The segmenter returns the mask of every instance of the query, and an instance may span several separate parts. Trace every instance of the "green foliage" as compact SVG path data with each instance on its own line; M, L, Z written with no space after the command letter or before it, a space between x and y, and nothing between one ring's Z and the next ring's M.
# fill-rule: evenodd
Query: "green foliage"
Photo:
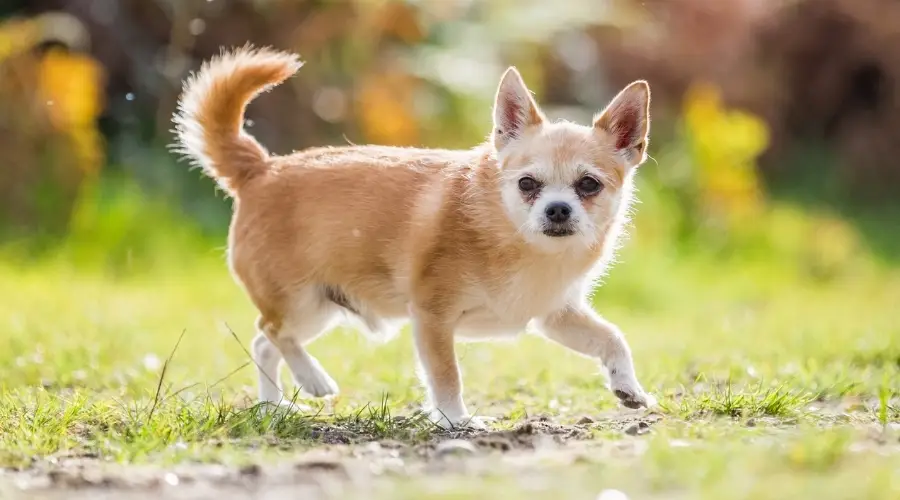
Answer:
M178 207L159 199L148 198L137 185L126 181L107 181L84 189L73 215L68 235L61 251L62 257L79 267L102 266L109 269L121 272L151 269L158 265L170 265L178 261L187 252L192 253L201 248L205 242L197 226L177 211Z

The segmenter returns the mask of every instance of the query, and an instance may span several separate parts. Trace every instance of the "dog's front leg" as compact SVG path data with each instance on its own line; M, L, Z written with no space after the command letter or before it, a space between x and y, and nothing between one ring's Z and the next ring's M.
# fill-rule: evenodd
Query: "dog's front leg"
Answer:
M427 403L426 408L432 421L444 428L463 426L482 428L486 427L481 421L470 416L463 400L461 374L455 352L453 327L441 318L428 313L414 312L412 316L412 323L415 345L421 370L420 375L427 390Z
M537 326L546 337L566 347L584 355L600 360L609 374L610 389L621 400L623 405L629 408L650 407L656 404L655 398L645 392L636 378L631 351L623 335L616 326L602 318L587 303L568 306L548 316L537 319Z

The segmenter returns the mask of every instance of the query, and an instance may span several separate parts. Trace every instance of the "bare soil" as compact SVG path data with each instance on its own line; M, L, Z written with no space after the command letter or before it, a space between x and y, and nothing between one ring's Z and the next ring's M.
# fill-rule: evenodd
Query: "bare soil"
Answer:
M576 462L604 442L591 439L593 428L618 431L631 436L646 434L660 417L654 414L610 417L598 420L584 417L575 424L562 425L546 417L529 418L507 431L478 432L465 430L438 434L422 443L409 443L392 440L368 440L349 434L345 428L322 426L321 444L272 463L254 463L238 466L203 463L186 463L170 467L115 464L96 456L63 455L35 461L27 468L0 471L0 498L130 499L159 498L185 499L210 498L225 500L245 498L281 498L287 494L295 498L334 498L357 492L371 491L381 482L399 478L436 474L469 474L508 466L521 473L548 461ZM628 455L635 442L616 442L615 447Z

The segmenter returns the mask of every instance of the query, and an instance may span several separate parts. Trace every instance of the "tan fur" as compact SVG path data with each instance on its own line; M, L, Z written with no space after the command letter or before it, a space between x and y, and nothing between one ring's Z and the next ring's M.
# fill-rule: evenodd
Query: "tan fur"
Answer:
M204 157L203 165L209 175L219 181L225 189L232 193L252 177L267 170L268 153L264 147L243 131L243 118L246 105L257 95L293 75L302 65L294 55L269 51L254 51L248 47L231 54L225 54L207 63L196 76L186 83L184 94L179 103L179 114L175 117L176 128L182 151L198 160Z
M366 146L316 148L275 158L240 128L245 106L263 89L284 80L301 66L294 55L247 48L225 54L209 63L186 85L177 119L180 148L194 159L235 198L228 245L230 268L260 312L253 354L260 365L261 399L271 401L277 392L277 363L282 355L303 388L317 397L336 393L338 387L302 346L332 325L337 313L348 312L379 338L388 338L395 330L394 320L412 319L418 353L436 419L445 426L467 422L453 335L475 338L519 333L534 319L548 336L587 355L598 357L610 370L615 392L631 407L653 403L633 378L630 354L620 334L589 309L584 298L610 258L631 198L631 172L643 159L648 122L640 124L641 150L618 150L617 116L602 116L594 127L547 123L514 70L507 72L499 90L492 141L465 151ZM580 201L579 235L555 239L523 228L511 213L528 211L515 187L518 176L534 171L546 178L548 186L576 182L585 169L604 182L603 192ZM631 112L649 104L649 89L645 97L630 90L617 105ZM559 325L571 325L582 333L572 341L559 331ZM614 348L598 350L597 345L611 343Z

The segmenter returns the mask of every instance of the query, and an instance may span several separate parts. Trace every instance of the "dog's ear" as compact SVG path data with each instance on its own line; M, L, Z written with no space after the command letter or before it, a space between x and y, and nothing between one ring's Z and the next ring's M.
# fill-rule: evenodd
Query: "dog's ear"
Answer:
M492 141L498 152L515 139L519 138L528 127L540 125L544 120L543 116L521 76L514 67L510 67L503 75L496 94L493 113L494 127L492 134Z
M640 80L626 86L594 120L594 128L610 135L615 144L615 148L624 155L630 164L635 165L640 164L645 159L650 123L649 109L650 101L650 89L646 81Z

